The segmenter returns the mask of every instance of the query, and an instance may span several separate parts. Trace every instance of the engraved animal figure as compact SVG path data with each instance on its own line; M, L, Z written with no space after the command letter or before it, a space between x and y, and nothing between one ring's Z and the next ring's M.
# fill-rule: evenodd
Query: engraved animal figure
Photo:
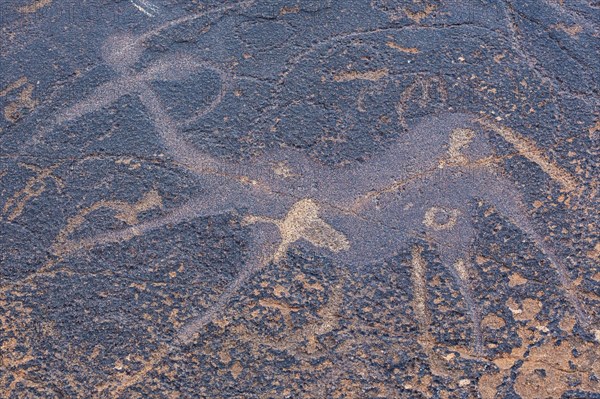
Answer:
M296 150L284 149L264 154L249 161L227 162L201 151L183 138L179 131L190 121L174 121L149 83L154 80L182 79L203 68L214 71L222 80L221 92L206 108L195 113L194 121L214 110L237 78L211 63L186 55L157 61L140 73L132 68L143 50L140 41L125 36L110 39L104 50L104 60L120 74L118 78L97 88L93 94L57 115L53 127L103 108L126 94L136 94L144 105L165 148L178 164L197 175L209 189L211 195L196 198L159 218L143 222L121 230L105 232L79 240L62 239L52 248L55 254L65 256L100 245L124 241L166 225L237 209L248 210L243 222L252 230L253 242L243 270L212 306L181 329L177 337L180 343L189 343L200 330L217 315L244 283L271 261L279 261L296 241L305 240L342 264L371 263L390 257L412 237L423 237L434 243L442 261L451 271L461 289L472 322L473 348L477 354L483 351L479 312L470 281L474 276L469 264L475 231L469 217L469 200L478 197L494 205L498 211L518 226L550 260L560 279L566 297L582 325L588 325L587 317L574 291L565 266L537 232L525 213L520 192L510 180L504 178L488 139L490 131L511 140L518 134L494 122L466 113L441 113L423 118L412 126L395 142L363 162L337 167L326 166Z

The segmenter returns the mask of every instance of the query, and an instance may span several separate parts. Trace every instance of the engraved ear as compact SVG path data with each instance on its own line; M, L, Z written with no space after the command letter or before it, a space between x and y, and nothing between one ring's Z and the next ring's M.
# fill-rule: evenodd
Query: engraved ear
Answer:
M468 157L463 153L471 143L475 137L475 133L473 130L465 128L455 128L450 132L447 149L446 159L441 161L443 164L454 165L463 165L468 163Z

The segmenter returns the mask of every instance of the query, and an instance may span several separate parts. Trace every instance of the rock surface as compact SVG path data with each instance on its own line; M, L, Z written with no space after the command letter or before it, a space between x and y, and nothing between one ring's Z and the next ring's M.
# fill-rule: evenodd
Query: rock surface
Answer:
M103 1L3 0L1 13L0 136L0 397L12 398L600 398L600 265L598 175L600 120L600 3L592 0L460 0L259 0L233 1L157 0Z

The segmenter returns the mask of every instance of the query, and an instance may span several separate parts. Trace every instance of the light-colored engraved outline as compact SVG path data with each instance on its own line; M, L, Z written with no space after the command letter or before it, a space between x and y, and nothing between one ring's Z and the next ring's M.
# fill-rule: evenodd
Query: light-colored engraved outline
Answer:
M225 179L232 179L238 184L247 185L272 195L285 195L257 179L231 170L239 170L239 165L227 165L197 150L178 135L178 128L187 122L175 122L165 112L160 100L147 83L156 78L169 77L175 68L185 76L201 68L212 69L221 76L222 90L218 97L203 111L198 114L197 119L214 110L222 98L231 79L224 71L207 63L182 54L177 64L161 61L149 67L147 72L136 75L123 76L102 86L88 100L84 100L57 115L52 128L109 104L124 94L135 92L143 102L165 146L182 166L200 175L206 174L220 176ZM286 248L296 240L303 239L315 243L312 231L304 226L300 234L292 235L287 240L283 239L276 251L245 268L214 305L202 315L183 328L178 337L181 344L190 343L201 327L208 323L226 304L243 283L269 263L281 259ZM144 222L118 232L110 232L76 242L62 241L71 248L61 250L64 255L101 244L126 240L170 223L176 223L209 213L204 212L199 199L195 199L162 217L152 221ZM512 130L483 118L476 120L482 127L492 130L510 142L518 152L537 164L567 191L575 191L578 186L576 179L546 157L534 145ZM581 308L565 269L562 264L526 220L520 217L514 221L542 250L558 271L569 301L575 309L579 320L583 325L587 325L587 317ZM434 170L425 170L407 180L399 180L375 193L369 192L354 201L353 205L345 208L333 204L321 203L323 207L337 208L359 217L356 213L360 204L384 194L397 191L408 182L438 172ZM313 46L290 60L287 70L280 76L281 83L292 68L305 56L322 45L389 29L381 29L367 32L354 32L334 37ZM132 42L117 51L135 51L145 40L170 27L198 18L199 14L168 22L135 38ZM282 221L260 215L246 216L246 222L254 224L258 222L274 223L283 234L287 218ZM461 157L460 148L453 148L444 164L453 167L457 164L462 166L466 163ZM465 280L467 272L462 258L452 266L460 280ZM163 348L153 358L152 365L180 344L176 344L170 350ZM495 164L494 160L484 160L470 166L487 168ZM342 245L338 243L332 247L334 253L346 249L346 244ZM119 386L119 392L140 379L131 377L133 382ZM216 9L210 12L221 12L234 7L233 6ZM114 65L116 69L126 69L127 65ZM299 197L297 203L313 200ZM215 209L214 213L223 212L227 209ZM329 225L319 219L321 227ZM462 292L465 288L464 283L460 283ZM240 4L252 4L249 0ZM248 166L249 171L254 171L252 166Z

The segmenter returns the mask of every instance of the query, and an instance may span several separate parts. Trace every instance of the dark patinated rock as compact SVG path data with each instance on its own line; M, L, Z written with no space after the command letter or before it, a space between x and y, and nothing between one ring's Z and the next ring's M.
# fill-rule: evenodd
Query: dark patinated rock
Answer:
M481 1L393 0L97 1L3 0L0 15L1 36L0 115L0 398L598 398L600 394L600 265L598 189L600 38L600 3L589 0Z

